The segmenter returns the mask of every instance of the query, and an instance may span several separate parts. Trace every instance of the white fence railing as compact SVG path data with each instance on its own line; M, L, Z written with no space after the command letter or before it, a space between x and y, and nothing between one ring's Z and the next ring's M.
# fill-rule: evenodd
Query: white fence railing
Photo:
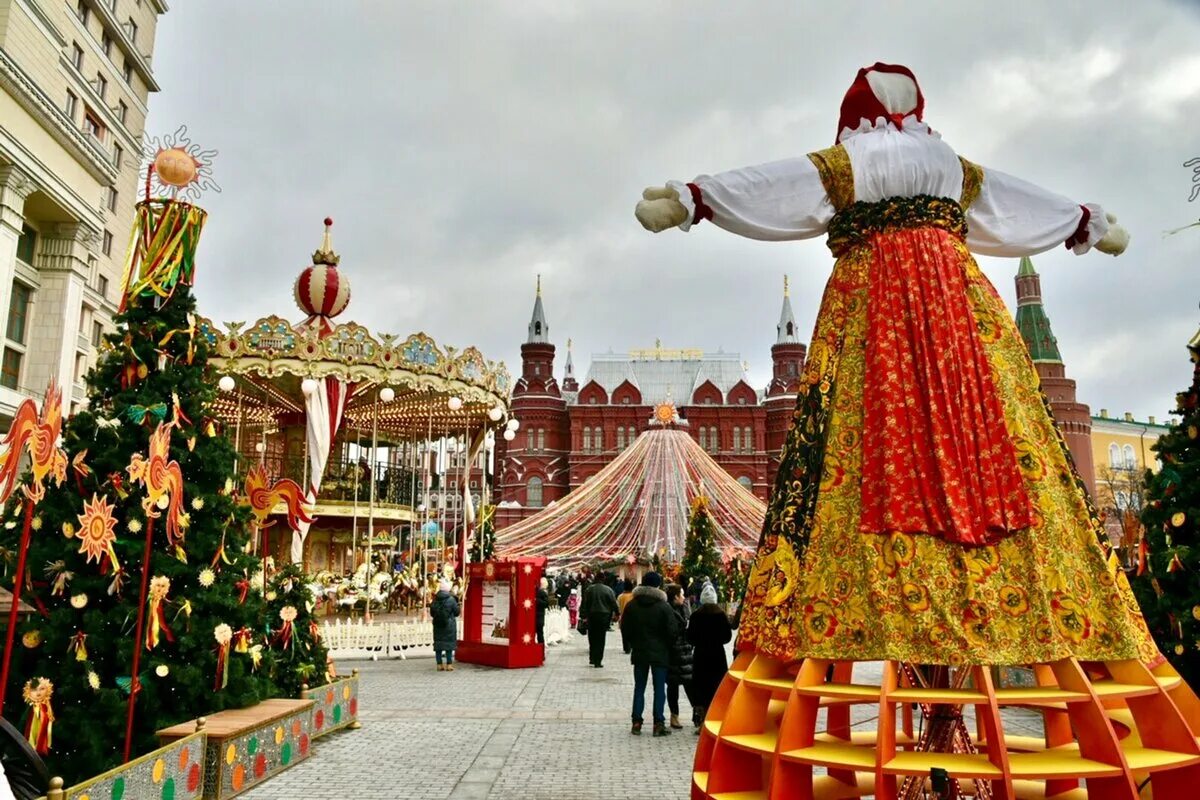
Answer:
M433 633L431 620L409 620L398 622L385 622L343 621L339 619L332 624L327 622L322 625L322 636L332 658L342 660L423 657L433 657ZM556 645L567 641L572 637L567 610L547 610L545 624L546 645ZM458 623L458 637L462 639L462 619Z

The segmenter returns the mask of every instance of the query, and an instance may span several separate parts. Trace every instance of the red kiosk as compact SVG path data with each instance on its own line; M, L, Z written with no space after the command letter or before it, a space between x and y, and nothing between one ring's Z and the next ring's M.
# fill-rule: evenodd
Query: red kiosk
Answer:
M491 560L467 565L469 577L462 638L455 654L457 661L507 668L540 667L545 661L544 644L536 642L536 594L547 560L541 557L524 557L510 560Z

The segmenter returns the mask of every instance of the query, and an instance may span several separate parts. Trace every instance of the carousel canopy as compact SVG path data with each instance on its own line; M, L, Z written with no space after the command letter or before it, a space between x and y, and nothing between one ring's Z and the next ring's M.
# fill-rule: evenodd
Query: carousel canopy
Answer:
M496 533L496 550L499 557L544 556L555 566L573 566L597 560L612 560L657 554L665 560L677 562L683 558L692 500L701 492L709 499L718 551L745 556L755 550L766 509L765 504L735 480L684 431L668 428L648 429L614 461L566 497L532 517Z

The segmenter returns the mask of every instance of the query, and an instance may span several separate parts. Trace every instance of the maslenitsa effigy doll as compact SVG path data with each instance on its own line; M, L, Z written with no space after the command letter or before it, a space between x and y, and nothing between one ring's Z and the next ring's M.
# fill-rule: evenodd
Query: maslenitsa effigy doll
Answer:
M1039 381L1014 321L971 253L1018 258L1065 245L1079 255L1093 248L1114 255L1123 252L1129 236L1099 206L1079 203L962 158L923 121L923 98L913 74L905 67L877 64L861 71L843 100L835 146L800 157L647 189L636 216L648 230L689 229L704 220L744 237L789 241L826 234L836 262L822 300L795 411L745 601L738 647L787 661L806 657L939 664L1042 664L1071 656L1086 661L1159 657L1122 575L1108 565L1096 519L1039 389Z

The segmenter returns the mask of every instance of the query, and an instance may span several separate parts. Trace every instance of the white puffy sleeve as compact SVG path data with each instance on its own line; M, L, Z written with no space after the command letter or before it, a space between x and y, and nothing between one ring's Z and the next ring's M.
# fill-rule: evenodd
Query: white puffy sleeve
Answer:
M1109 225L1102 207L1094 204L1082 205L1023 180L998 171L984 168L978 196L967 208L967 245L972 252L984 255L1004 257L1017 257L1036 254L1064 244L1076 254L1086 253L1107 233Z
M807 239L824 233L835 212L815 166L808 157L800 157L732 170L714 175L701 175L690 183L671 181L667 184L676 190L690 217L679 228L685 231L702 219L708 219L721 228L748 238L772 241Z

